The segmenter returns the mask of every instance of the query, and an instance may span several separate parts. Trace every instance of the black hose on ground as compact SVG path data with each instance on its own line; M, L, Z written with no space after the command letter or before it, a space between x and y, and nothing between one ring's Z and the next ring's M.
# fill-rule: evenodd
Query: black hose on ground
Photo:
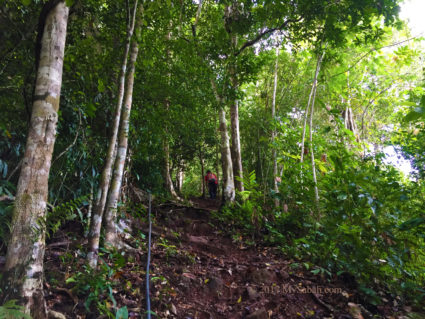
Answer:
M151 204L152 198L151 200L151 195L149 192L149 203L148 218L149 224L148 245L148 253L147 257L146 276L146 303L147 315L147 319L151 319L151 314L150 295L149 288L150 284L150 280L149 269L150 265L151 249L151 232L152 228L151 219Z

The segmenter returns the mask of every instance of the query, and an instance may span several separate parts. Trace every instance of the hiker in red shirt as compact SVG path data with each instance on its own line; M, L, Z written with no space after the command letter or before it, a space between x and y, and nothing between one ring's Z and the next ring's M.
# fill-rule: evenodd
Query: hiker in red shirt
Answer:
M215 199L216 197L218 180L217 182L217 176L209 170L207 170L207 174L204 178L206 183L207 183L209 191L209 194L211 199Z

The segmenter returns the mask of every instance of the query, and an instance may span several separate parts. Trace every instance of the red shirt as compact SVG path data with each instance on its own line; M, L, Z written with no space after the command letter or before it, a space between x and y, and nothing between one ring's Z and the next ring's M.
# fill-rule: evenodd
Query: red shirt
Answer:
M207 183L210 179L215 179L215 184L218 184L217 177L214 173L208 173L204 178Z

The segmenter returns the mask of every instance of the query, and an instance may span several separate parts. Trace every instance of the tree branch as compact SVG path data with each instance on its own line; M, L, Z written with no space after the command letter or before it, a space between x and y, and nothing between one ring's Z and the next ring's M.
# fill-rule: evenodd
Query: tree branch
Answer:
M72 143L63 151L53 160L52 165L61 157L66 153L76 144L82 124L81 117L81 113L79 109L79 126L76 133L75 137Z
M253 39L245 42L242 46L234 55L234 56L238 56L245 49L248 47L252 46L258 42L264 37L269 34L274 32L277 31L283 30L289 23L298 22L302 20L301 16L300 18L296 19L290 19L286 20L283 24L278 27L264 30L264 31L260 33Z
M399 45L412 40L419 37L420 35L419 36L415 36L399 42L393 43L389 45L371 49L367 52L365 53L350 66L344 71L330 76L329 79L344 74L352 69L362 60L367 56L373 52L385 48L387 48Z

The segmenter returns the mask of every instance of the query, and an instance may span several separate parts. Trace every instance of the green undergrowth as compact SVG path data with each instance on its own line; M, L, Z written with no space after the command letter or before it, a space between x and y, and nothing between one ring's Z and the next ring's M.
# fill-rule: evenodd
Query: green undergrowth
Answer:
M24 307L16 304L16 300L9 300L1 306L0 307L0 319L14 319L12 318L21 319L31 319L31 315L30 317L29 315L24 313Z
M72 274L67 277L66 283L74 294L85 300L84 305L86 309L87 313L97 313L108 318L120 318L124 319L128 318L128 311L127 307L118 307L117 302L114 296L114 290L121 285L120 278L122 270L128 261L124 254L116 250L101 248L99 255L98 266L95 270L86 264L81 267L77 265L72 265L72 260L64 260L67 264L71 264L71 268L73 268Z
M214 217L228 225L233 237L245 237L247 243L259 243L278 247L284 255L295 260L295 266L301 266L315 274L321 274L331 280L348 273L355 278L357 290L364 296L364 300L373 305L381 304L383 295L402 298L403 302L419 305L425 301L425 257L424 212L425 204L423 198L425 187L423 182L406 180L399 172L392 167L382 164L379 159L351 159L349 152L334 158L320 178L318 186L320 190L319 208L314 204L314 184L307 164L302 165L295 160L287 161L279 188L279 193L269 192L265 197L256 181L254 172L244 179L245 191L240 193L235 204L225 208ZM279 199L279 207L274 208L274 199Z

